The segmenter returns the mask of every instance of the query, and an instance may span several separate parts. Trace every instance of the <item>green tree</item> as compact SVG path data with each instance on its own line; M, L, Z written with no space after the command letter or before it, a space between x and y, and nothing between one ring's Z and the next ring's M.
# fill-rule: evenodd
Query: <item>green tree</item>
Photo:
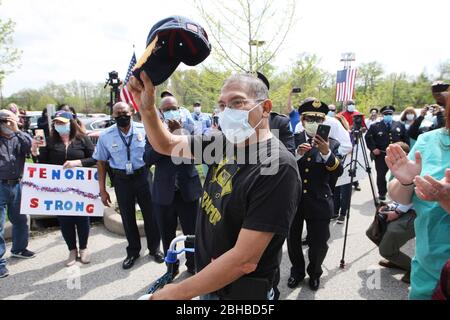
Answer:
M22 52L18 49L13 46L13 36L15 24L11 19L4 20L0 18L0 89L1 107L3 107L3 97L1 93L3 86L3 82L6 76L13 71L17 64L20 58ZM0 5L1 7L1 0Z
M231 69L250 72L263 70L265 66L273 60L281 48L289 33L295 20L295 0L283 0L282 6L280 0L259 0L255 1L245 0L224 1L216 0L192 0L204 20L208 29L209 37L213 45L213 52L216 61L225 66L225 69Z

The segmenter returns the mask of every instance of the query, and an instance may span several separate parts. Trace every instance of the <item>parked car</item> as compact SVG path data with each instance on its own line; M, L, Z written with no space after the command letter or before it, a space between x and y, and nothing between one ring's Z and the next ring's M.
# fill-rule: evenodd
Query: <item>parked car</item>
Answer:
M107 128L114 124L114 121L110 118L112 117L106 116L108 117L89 117L80 119L81 122L85 125L87 134L90 138L94 144L96 144L101 133Z

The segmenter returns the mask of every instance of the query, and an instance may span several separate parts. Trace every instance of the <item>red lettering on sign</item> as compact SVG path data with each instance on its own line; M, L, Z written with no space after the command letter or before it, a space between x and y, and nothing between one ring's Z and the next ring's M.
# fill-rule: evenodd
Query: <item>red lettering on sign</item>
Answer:
M92 214L94 211L94 205L92 204L89 205L87 205L86 210L86 211L88 214Z
M35 198L32 198L30 201L30 208L38 208L39 204L39 199Z
M41 179L45 179L47 178L46 173L46 168L40 168L39 171L39 176Z
M28 167L28 170L30 178L33 178L35 171L36 173L37 168L33 167Z

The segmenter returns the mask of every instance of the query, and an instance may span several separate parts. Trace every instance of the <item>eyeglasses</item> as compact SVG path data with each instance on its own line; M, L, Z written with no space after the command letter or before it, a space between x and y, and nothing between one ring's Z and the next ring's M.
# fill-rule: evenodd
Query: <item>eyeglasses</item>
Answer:
M219 103L218 106L219 108L223 109L227 107L233 109L240 109L247 105L251 102L259 102L266 101L263 99L257 99L259 100L253 99L233 99L228 105L224 103Z

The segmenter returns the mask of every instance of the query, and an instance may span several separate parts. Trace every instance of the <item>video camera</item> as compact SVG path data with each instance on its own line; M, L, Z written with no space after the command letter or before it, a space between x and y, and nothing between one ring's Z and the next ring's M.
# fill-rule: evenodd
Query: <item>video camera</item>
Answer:
M359 115L353 115L353 131L360 131L363 126L363 115L361 114L357 114Z
M110 86L114 88L112 89L118 88L122 83L122 82L119 78L118 72L114 71L112 71L108 73L109 77L106 81L104 88L105 88L109 85Z

